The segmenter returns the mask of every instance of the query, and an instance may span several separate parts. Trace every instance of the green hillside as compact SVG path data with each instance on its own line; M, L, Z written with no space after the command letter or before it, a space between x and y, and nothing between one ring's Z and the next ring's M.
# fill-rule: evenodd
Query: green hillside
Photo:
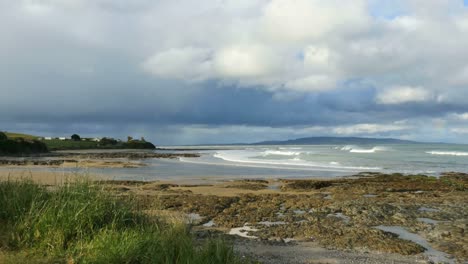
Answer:
M8 132L4 132L9 139L14 139L21 138L30 140L34 140L39 138L40 137L32 135L19 133Z
M0 155L27 155L31 154L44 153L48 152L47 146L42 142L35 139L35 137L28 135L11 133L6 133L0 132ZM19 135L24 135L20 137Z
M23 153L22 151L13 153L15 146L20 146L16 143L13 143L13 141L17 142L21 141L22 149L28 144L24 142L35 143L36 145L45 144L48 150L73 150L96 149L155 149L155 146L150 142L143 140L137 140L130 137L128 141L122 141L111 138L104 137L99 142L85 138L81 138L77 135L77 140L73 140L69 137L63 141L57 138L47 139L38 136L21 133L11 132L2 132L7 138L9 142L3 142L3 152L1 147L0 149L0 153L7 154L19 154ZM26 151L29 153L34 153L34 151ZM5 149L8 144L8 151Z

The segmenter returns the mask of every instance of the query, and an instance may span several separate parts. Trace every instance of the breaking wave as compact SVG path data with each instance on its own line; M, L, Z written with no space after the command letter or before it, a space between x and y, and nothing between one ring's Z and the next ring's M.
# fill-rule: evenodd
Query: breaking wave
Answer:
M301 152L287 151L269 150L267 150L262 153L263 156L272 155L289 156L293 156L301 154Z
M297 157L285 160L279 160L257 159L247 153L232 152L226 151L224 152L218 152L213 155L213 157L226 161L236 163L240 165L243 164L252 164L261 165L266 167L275 166L285 166L298 168L299 167L308 168L312 169L313 168L332 169L337 170L380 170L380 167L372 167L350 166L342 166L339 162L335 162L319 163L306 161Z
M389 148L377 146L369 149L360 148L355 146L349 146L349 145L341 148L341 150L346 151L348 151L352 153L374 153L380 151L387 151L388 149Z
M456 156L468 156L468 152L452 151L428 151L427 154L436 155Z

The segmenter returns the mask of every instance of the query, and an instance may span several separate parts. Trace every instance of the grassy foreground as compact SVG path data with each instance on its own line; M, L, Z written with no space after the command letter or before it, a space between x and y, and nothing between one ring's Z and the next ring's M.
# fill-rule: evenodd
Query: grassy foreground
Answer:
M185 223L164 221L161 217L150 217L139 210L133 200L119 198L88 181L79 181L58 187L54 190L48 190L44 187L27 180L0 182L0 263L196 263L246 263L234 254L232 247L219 239L209 239L202 243L197 243L190 233L189 227Z

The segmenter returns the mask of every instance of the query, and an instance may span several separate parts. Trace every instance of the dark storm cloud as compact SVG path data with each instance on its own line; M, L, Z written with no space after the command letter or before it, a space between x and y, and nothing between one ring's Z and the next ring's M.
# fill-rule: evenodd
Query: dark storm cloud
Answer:
M377 1L359 0L345 9L341 1L280 0L266 1L145 1L72 0L0 1L0 129L27 132L43 135L57 135L75 133L124 137L129 134L144 135L161 143L235 142L317 135L393 136L416 139L466 141L468 104L468 56L466 52L468 29L467 10L459 1L425 2L425 8L417 8L420 0L399 1L384 7ZM289 23L282 23L283 17L289 17ZM305 21L315 27L302 27ZM313 16L318 11L326 16Z

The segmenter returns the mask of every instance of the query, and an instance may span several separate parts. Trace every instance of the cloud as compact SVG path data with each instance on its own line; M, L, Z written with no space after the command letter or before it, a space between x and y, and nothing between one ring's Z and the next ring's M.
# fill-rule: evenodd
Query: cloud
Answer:
M457 114L453 114L457 119L462 120L467 120L468 122L468 111L467 113Z
M190 1L183 2L192 9L186 12L193 20L182 25L172 19L174 32L157 28L159 34L169 40L169 45L188 45L209 51L212 56L202 63L189 63L192 69L189 75L191 80L233 81L241 86L283 93L287 90L297 93L308 93L340 88L342 84L354 79L365 79L379 87L393 87L404 83L413 87L423 87L430 93L446 98L446 102L454 102L458 100L452 95L453 91L465 91L467 87L459 87L465 83L465 68L468 57L464 51L468 38L460 37L465 30L465 18L468 13L460 4L453 1L431 4L431 8L421 8L418 1L398 1L383 7L387 10L397 10L390 16L376 16L380 3L362 0L351 3L336 1L297 0L293 1L273 0L234 4L230 2L225 4L209 5L202 1L199 7L193 6ZM181 66L178 75L173 72L149 71L157 76L168 78L186 76L187 69ZM148 13L158 18L164 7ZM172 6L164 1L163 7ZM151 53L158 54L168 49ZM456 38L457 42L449 41ZM155 49L160 49L157 43Z
M231 46L220 49L215 56L214 63L216 70L220 75L221 77L228 78L242 78L261 77L274 73L280 62L276 57L273 52L270 51L268 47L256 45L240 45L236 46Z
M332 89L334 88L336 84L336 80L335 80L331 77L327 75L323 75L319 74L320 75L315 75L304 77L305 78L290 81L285 84L285 87L297 91L301 91L305 92L310 91L322 91Z
M351 3L333 0L329 1L309 0L296 0L292 1L286 0L274 0L265 5L263 15L260 19L263 32L271 39L275 41L294 43L300 42L311 41L321 38L325 35L335 33L335 31L340 31L355 30L365 24L368 15L365 11L365 2L360 0Z
M231 0L221 1L201 0L161 1L139 0L130 1L112 0L38 0L0 1L0 122L2 126L37 132L64 131L93 128L100 133L120 133L119 127L131 127L123 133L146 131L167 142L176 142L178 136L185 135L186 143L195 143L211 137L199 137L194 134L207 134L201 129L182 131L181 127L205 127L221 131L212 137L212 141L228 139L222 131L232 131L229 138L235 141L235 128L241 127L242 138L248 139L249 127L258 132L253 138L261 139L261 131L272 136L287 137L310 134L330 133L395 136L409 138L445 139L453 141L466 141L465 137L456 132L465 125L464 113L468 113L468 52L468 8L460 1L384 1L368 0L349 1L289 0ZM395 123L403 119L409 120L405 124ZM426 125L435 122L438 126Z
M381 104L399 104L415 102L425 102L433 99L433 95L428 91L423 88L419 87L401 86L396 86L388 88L377 94L376 101Z
M144 70L156 76L167 78L191 80L206 80L212 73L212 63L210 60L210 51L211 50L191 47L178 48L180 49L173 48L156 54L147 59L143 64Z
M464 127L465 128L453 128L452 127L451 132L459 134L466 134L464 135L468 134L468 128Z

